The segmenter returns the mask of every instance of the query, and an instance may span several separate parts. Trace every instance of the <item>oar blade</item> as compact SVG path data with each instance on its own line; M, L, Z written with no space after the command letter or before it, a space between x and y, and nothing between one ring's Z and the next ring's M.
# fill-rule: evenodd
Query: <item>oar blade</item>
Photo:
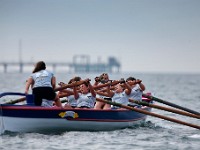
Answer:
M165 104L169 106L177 108L185 111L196 115L200 115L200 112L195 111L184 107L178 105L167 101L161 99L150 95L144 94L143 95L143 96L152 100Z

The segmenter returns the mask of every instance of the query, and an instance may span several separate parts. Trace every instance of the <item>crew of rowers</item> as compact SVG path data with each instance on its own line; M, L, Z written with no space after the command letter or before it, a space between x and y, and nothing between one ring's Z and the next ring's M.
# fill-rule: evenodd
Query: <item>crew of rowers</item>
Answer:
M58 92L58 97L66 97L68 102L64 105L64 108L84 108L105 109L117 109L120 107L116 106L111 106L110 104L99 101L98 102L98 98L102 99L107 100L125 105L133 106L133 107L137 104L130 102L129 103L129 98L132 99L141 101L142 99L142 94L145 89L145 87L142 82L142 80L136 79L134 77L130 77L126 79L126 82L124 79L116 80L109 80L109 77L107 73L104 73L94 79L96 80L92 86L89 79L81 80L81 78L79 77L75 77L71 79L68 83L69 84L75 83L73 84L76 85L71 88L64 89ZM84 84L77 85L75 84L82 81L83 83ZM66 84L62 83L58 83L61 87Z
M102 99L107 100L125 105L133 106L133 108L136 104L132 102L129 102L129 98L130 99L141 101L142 99L142 94L145 89L145 87L141 80L133 77L128 77L125 81L124 79L116 80L110 80L108 74L104 73L94 79L95 80L93 86L90 79L81 79L81 77L74 77L66 84L62 82L59 83L61 90L58 90L58 93L55 92L56 86L56 79L54 75L50 72L46 70L46 66L43 61L39 61L35 66L34 70L29 78L26 83L25 93L28 94L29 88L31 86L34 97L34 101L36 106L52 106L54 99L54 104L59 107L68 108L83 108L106 109L117 109L121 107L111 105L107 103L97 100ZM67 103L63 106L60 100L63 96L67 98ZM67 85L72 85L68 87L70 88L65 88Z

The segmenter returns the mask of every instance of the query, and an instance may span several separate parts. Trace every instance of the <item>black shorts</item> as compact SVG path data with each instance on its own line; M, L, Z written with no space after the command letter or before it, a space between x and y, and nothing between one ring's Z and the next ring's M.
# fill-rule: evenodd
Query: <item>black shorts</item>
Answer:
M128 106L133 107L140 106L137 104L128 104Z
M87 106L79 106L81 107L77 107L80 108L91 108Z
M108 97L104 97L104 100L112 101L112 98Z
M41 106L42 102L42 99L53 100L55 99L56 95L55 90L54 92L53 88L49 87L36 87L38 88L33 88L34 100L36 106Z

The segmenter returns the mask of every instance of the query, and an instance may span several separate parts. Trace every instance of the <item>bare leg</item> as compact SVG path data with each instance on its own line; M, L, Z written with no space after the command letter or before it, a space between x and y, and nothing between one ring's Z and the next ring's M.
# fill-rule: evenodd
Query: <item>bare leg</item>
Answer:
M66 104L65 103L64 108L68 109L72 109L72 107L70 105Z
M62 104L57 94L55 99L54 99L56 106L61 107L62 107Z
M97 101L94 107L94 109L102 109L102 106L105 104L102 102Z
M103 108L104 109L111 109L111 105L109 104L105 104Z

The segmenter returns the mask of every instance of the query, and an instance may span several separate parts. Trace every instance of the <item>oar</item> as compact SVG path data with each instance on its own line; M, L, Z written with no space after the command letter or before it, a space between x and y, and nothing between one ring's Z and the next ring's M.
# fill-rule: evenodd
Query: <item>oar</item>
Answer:
M152 116L163 119L173 122L184 125L192 127L198 129L200 129L200 126L192 124L185 122L172 118L164 116L154 113L141 109L137 108L124 105L114 102L105 100L104 99L96 98L96 100L102 102L107 103L111 105L117 106L123 108L124 108L138 112L144 114Z
M86 82L84 81L86 80L82 80L82 81L75 82L70 84L63 84L62 86L58 87L55 88L55 91L59 91L64 89L69 88L76 86L78 86Z
M180 106L170 102L162 100L163 99L156 98L156 97L145 94L143 94L143 97L145 97L152 100L165 104L170 106L173 107L186 111L193 114L200 115L200 113L190 109Z
M12 95L25 96L25 94L24 93L12 92L4 92L6 93L1 93L0 96L0 98L7 95ZM6 104L11 104L15 103L15 100L11 100L10 102L3 103ZM19 102L23 101L27 98L25 97L18 99Z
M26 99L26 97L24 97L14 100L12 100L8 102L4 103L5 104L13 104L25 101Z
M56 92L67 88L71 88L71 87L80 85L84 83L86 81L82 80L84 81L79 81L74 83L68 84L64 84L63 86L55 88L54 91ZM26 97L24 97L14 100L12 100L8 102L4 103L5 104L13 104L25 101L26 99Z
M69 101L66 99L62 100L61 99L61 103L64 103Z
M168 111L174 113L180 114L181 115L185 115L186 116L195 118L200 119L200 115L198 115L192 114L184 111L176 110L178 109L169 108L161 106L154 104L148 103L143 101L139 101L131 99L129 99L129 101L137 104L146 106L162 110Z
M94 86L92 87L96 90L110 85L111 86L113 86L123 81L119 80L113 80L112 82L108 82L104 84L96 85L98 86Z

